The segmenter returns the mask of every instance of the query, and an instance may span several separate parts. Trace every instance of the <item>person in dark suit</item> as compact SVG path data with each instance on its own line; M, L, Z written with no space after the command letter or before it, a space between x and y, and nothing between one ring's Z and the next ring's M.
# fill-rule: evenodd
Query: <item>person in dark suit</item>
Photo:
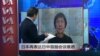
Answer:
M54 36L57 36L53 38L48 41L50 43L73 43L72 39L68 36L65 34L64 33L64 29L66 28L67 24L67 22L64 14L63 13L59 13L55 16L54 20L54 24L56 31L56 35Z
M25 43L38 43L46 38L44 37L47 37L47 34L43 34L39 36L38 33L36 26L34 23L35 20L38 13L38 9L34 7L33 7L29 9L27 13L27 16L21 24L19 30L19 37L22 38L24 44ZM31 51L21 51L18 53L22 56L40 56L38 55L43 53L39 52L33 51L35 52Z
M38 9L34 7L33 7L29 9L27 13L27 16L21 24L20 27L20 32L19 30L20 35L21 39L22 37L23 43L39 43L42 39L43 41L46 36L46 34L43 34L39 36L38 33L36 26L34 23L35 20L38 13Z

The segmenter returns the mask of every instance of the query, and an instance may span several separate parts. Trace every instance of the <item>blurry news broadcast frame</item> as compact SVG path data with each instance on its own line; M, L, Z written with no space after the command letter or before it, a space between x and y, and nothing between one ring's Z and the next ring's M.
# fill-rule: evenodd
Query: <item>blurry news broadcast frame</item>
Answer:
M69 8L65 7L67 8L53 8L39 9L39 13L35 22L34 22L37 26L39 36L40 35L45 32L49 33L49 36L45 39L39 43L32 43L34 44L27 43L23 43L23 41L21 38L21 43L19 43L19 50L27 51L31 50L32 51L37 50L39 51L44 50L42 51L49 50L63 50L70 51L70 50L72 51L81 50L83 46L84 43L88 43L89 39L88 38L88 10L84 10L84 8L82 7L67 7ZM57 13L59 13L59 12L63 13L65 15L67 22L67 26L64 32L66 35L70 36L73 42L74 43L47 43L50 38L54 37L55 33L54 22L54 18ZM48 46L49 45L59 45L57 46L62 45L67 45L65 46L71 45L69 46L75 45L76 49L75 48L73 49L70 48L69 50L69 48L65 49L49 49L51 48L43 49L44 48L40 49L35 49L37 48L33 49L31 48L27 49L27 47L25 50L25 48L27 45L32 46L38 45L36 46L42 45L40 46L44 45ZM21 12L21 22L25 19L27 12Z
M76 8L82 8L79 11L83 11L79 13L82 14L82 19L80 19L78 21L83 19L83 21L81 23L83 22L83 26L82 27L84 28L82 30L83 30L83 36L82 36L82 39L80 39L78 38L79 36L77 37L74 36L76 34L80 32L76 32L76 33L74 31L75 31L75 29L70 29L69 31L68 28L73 27L73 25L66 27L66 29L65 29L66 31L65 32L66 35L70 36L72 39L73 40L73 43L78 43L78 41L80 41L79 44L80 45L80 49L77 49L80 50L82 47L84 43L88 43L89 39L88 39L88 10L86 9L84 9L82 5L80 6L80 2L79 3L76 3L79 6L73 5L71 6L71 5L69 5L70 6L66 5L68 3L68 4L71 4L67 2L65 5L65 7L64 6L59 6L60 4L56 4L54 5L53 6L51 5L51 7L50 8L46 8L45 7L41 9L42 4L40 7L38 7L39 8L39 15L37 16L37 20L34 22L37 25L38 32L40 34L44 33L45 31L47 32L50 33L49 35L53 34L54 35L55 34L55 31L53 32L53 30L56 30L54 28L53 20L51 20L52 21L52 23L49 22L49 23L52 26L52 29L51 29L48 27L48 29L46 28L46 25L43 25L42 23L46 23L46 21L43 21L41 19L43 19L41 18L42 16L41 16L42 14L45 15L45 14L42 13L42 11L48 10L48 12L52 11L52 10L54 11L54 10L57 11L56 13L50 12L53 13L52 19L53 19L53 17L59 12L63 11L63 10L67 10L66 12L61 12L65 14L67 13L66 17L67 17L67 20L69 23L68 23L69 25L72 24L70 19L69 19L69 17L68 17L68 12L67 11L68 11L68 9L71 9L71 10ZM26 11L25 12L23 11L20 12L20 17L21 17L21 19L20 22L22 22L25 18L27 13ZM25 2L26 4L28 4L26 7L26 8L23 9L25 9L28 10L30 7L27 8L27 6L29 6L29 4L28 3L31 3L31 2ZM40 44L50 44L50 43L46 43L42 41L43 43L40 43ZM22 43L24 41L21 39L21 43L18 44L24 44L24 43ZM49 3L49 1L45 1L45 3ZM70 3L75 4L74 1ZM77 16L74 16L73 18L77 18ZM60 9L64 9L60 11ZM72 32L71 30L74 30L74 31ZM49 31L47 30L50 29ZM72 35L71 33L73 33ZM80 40L82 40L82 42ZM22 6L21 4L19 6L21 5ZM21 9L21 8L18 8ZM35 43L32 43L35 44ZM63 2L64 0L62 2ZM24 5L23 5L25 7ZM56 10L56 9L58 9ZM49 11L49 10L51 10ZM47 15L47 16L49 16ZM72 17L70 16L70 17ZM76 29L78 28L78 27ZM52 30L50 31L50 30ZM70 2L70 1L69 2ZM81 1L82 2L82 1ZM35 2L34 3L35 3ZM54 4L54 3L53 3ZM32 6L32 5L31 5ZM67 7L68 6L68 7ZM58 11L57 11L58 10ZM52 15L52 14L51 14ZM46 18L45 18L46 19ZM74 20L73 20L74 21ZM69 22L70 21L70 22ZM75 23L75 22L74 22ZM71 31L71 32L70 32ZM73 32L74 32L74 33ZM73 37L74 36L74 37ZM75 37L75 38L74 38ZM20 39L20 38L19 38ZM67 43L66 43L67 44ZM20 47L20 46L19 46ZM20 50L20 49L19 50Z
M88 38L88 9L84 9L84 13L83 11L84 15L84 43L88 43L89 39ZM21 22L26 16L26 12L21 12ZM39 33L41 34L41 30ZM36 23L37 21L38 21L37 19ZM3 0L1 0L1 1L2 1ZM0 7L0 9L1 9L1 8ZM39 23L37 23L37 24L38 24ZM38 26L37 25L37 27L38 27Z

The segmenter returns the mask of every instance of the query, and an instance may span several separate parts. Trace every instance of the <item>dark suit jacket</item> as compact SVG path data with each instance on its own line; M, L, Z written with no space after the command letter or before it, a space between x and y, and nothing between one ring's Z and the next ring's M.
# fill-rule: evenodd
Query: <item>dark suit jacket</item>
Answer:
M25 19L21 24L19 31L19 37L23 39L23 43L37 43L44 39L45 37L45 35L38 36L38 34L36 26L30 19L26 18Z

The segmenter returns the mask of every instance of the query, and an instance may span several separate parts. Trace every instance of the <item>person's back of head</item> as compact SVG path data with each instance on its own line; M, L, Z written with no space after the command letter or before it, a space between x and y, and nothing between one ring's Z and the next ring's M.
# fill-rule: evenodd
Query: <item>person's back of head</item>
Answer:
M38 9L34 7L31 7L27 12L27 16L29 17L33 17L33 16L38 14Z

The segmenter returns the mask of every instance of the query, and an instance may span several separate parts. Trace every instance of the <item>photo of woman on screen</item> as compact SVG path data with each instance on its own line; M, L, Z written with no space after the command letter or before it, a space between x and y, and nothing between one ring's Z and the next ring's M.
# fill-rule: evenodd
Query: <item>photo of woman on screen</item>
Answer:
M56 15L54 19L54 26L56 31L55 36L57 36L53 38L48 41L48 43L73 43L72 39L70 38L72 37L67 36L64 32L64 31L67 26L67 21L65 15L63 13L60 13L56 14Z

